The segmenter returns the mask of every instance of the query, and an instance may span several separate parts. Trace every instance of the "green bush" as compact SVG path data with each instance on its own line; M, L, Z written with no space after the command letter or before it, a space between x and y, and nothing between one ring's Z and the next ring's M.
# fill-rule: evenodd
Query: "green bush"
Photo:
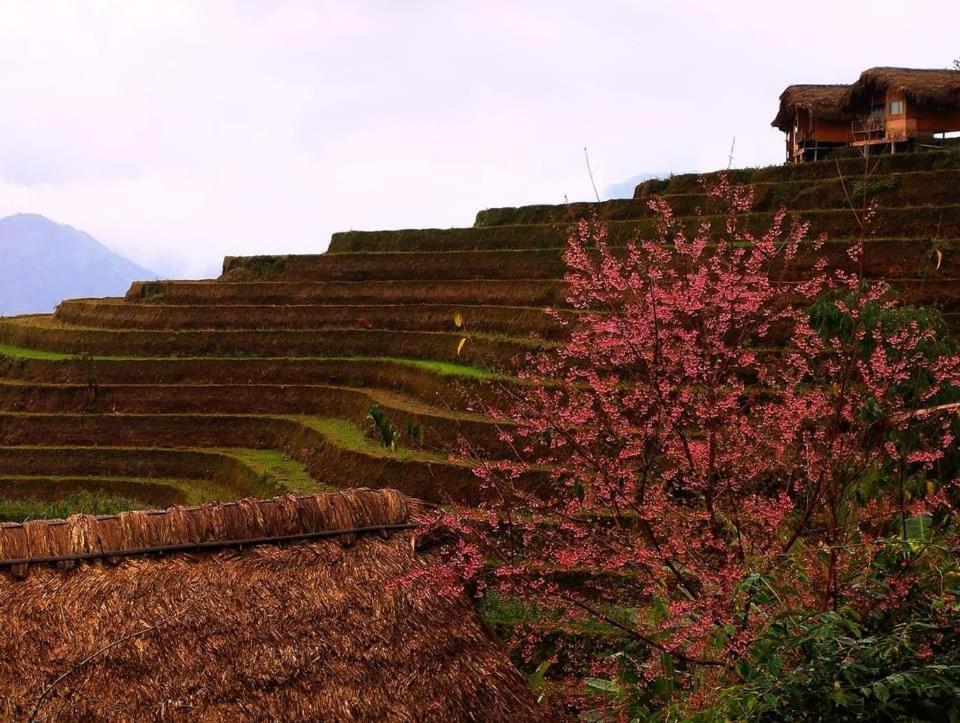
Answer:
M893 191L899 187L902 181L902 175L889 175L867 180L860 179L854 182L851 188L851 200L855 203L859 204L869 200L876 195Z
M368 406L368 416L373 422L375 427L379 434L381 446L390 449L395 449L396 445L396 439L398 435L385 411L375 404Z
M773 625L736 668L743 681L727 690L722 705L699 716L702 721L733 720L782 721L882 721L887 720L960 721L960 632L956 608L946 617L941 610L928 610L882 632L873 632L859 622L851 612L829 612Z

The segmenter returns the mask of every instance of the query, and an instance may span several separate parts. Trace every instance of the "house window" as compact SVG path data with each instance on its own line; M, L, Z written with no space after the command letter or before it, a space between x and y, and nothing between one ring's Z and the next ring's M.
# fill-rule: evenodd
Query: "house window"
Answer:
M890 115L901 115L904 111L904 102L901 100L894 100L890 102L889 107L889 111Z

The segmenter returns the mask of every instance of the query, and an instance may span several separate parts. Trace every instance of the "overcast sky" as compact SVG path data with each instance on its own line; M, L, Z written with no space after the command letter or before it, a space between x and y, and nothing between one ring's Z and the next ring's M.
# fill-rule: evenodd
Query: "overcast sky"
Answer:
M960 54L960 2L856 2L807 0L799 5L775 2L573 0L341 0L337 2L265 0L0 1L0 215L34 211L85 230L112 248L163 275L215 275L225 254L323 251L335 230L469 225L482 207L586 199L592 195L582 153L588 146L600 190L639 174L724 168L734 136L736 166L781 162L782 136L769 126L782 88L793 82L852 82L863 68L875 65L946 67Z

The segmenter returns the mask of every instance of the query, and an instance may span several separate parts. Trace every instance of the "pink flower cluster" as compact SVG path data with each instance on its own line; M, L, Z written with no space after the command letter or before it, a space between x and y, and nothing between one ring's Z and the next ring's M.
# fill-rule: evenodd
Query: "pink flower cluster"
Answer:
M907 515L940 511L951 502L943 480L930 482L924 505L904 487L929 477L953 439L945 415L917 413L960 384L960 358L929 354L937 334L905 316L901 324L874 323L878 313L896 318L902 304L885 284L863 280L858 266L868 247L862 240L832 265L823 254L824 239L808 239L808 228L778 213L763 234L750 233L751 192L721 179L708 196L726 210L723 222L685 229L661 199L649 203L657 221L655 238L616 245L602 222L582 219L570 235L565 252L567 304L580 312L564 345L526 360L519 372L523 393L512 390L501 408L487 410L502 421L515 458L475 464L488 501L479 508L455 508L436 521L460 530L462 537L431 572L445 589L453 589L452 578L484 581L499 593L572 619L588 615L616 624L649 647L653 667L664 652L694 668L723 669L770 622L799 609L829 610L845 604L868 609L878 597L904 595L911 585L909 567L896 580L878 581L870 574L884 539L900 533ZM815 329L809 308L828 293L843 326ZM626 618L611 611L633 610Z

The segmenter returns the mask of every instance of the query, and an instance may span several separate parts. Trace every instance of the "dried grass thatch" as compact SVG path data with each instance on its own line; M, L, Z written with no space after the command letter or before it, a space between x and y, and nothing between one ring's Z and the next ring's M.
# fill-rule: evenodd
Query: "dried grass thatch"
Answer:
M544 716L467 599L446 598L392 584L422 562L413 549L410 530L207 551L139 554L77 562L69 570L56 563L30 565L27 573L0 572L0 689L0 718L226 720L535 720ZM393 491L352 490L338 494L233 503L154 513L126 513L111 517L76 516L64 522L36 522L0 528L0 556L6 559L134 550L148 546L222 541L403 524L411 518L406 499Z
M918 69L887 67L876 67L863 72L857 82L850 86L845 103L848 108L858 108L869 104L874 97L890 91L903 93L908 100L920 105L931 106L943 110L960 108L960 72L954 70L932 69Z
M771 125L787 133L793 126L797 110L810 111L816 118L831 121L842 121L852 119L844 105L850 85L791 85L781 94L779 111Z

